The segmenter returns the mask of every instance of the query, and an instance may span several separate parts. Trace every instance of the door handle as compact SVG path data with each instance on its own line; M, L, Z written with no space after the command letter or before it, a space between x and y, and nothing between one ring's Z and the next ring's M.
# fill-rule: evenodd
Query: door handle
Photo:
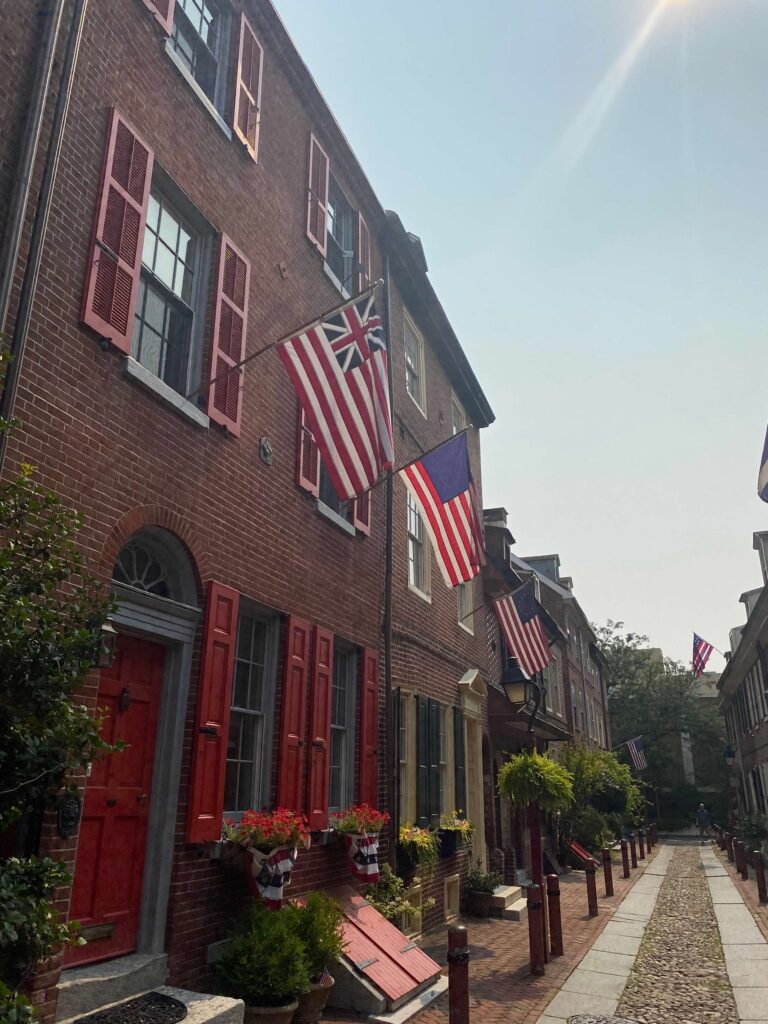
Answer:
M314 740L313 739L312 744L314 747L323 748L325 747L325 742L322 740Z
M114 798L110 798L106 800L106 803L108 807L114 807L117 803L117 799Z
M146 800L147 796L146 792L141 794L137 796L137 801L138 803L143 805Z
M211 735L218 735L218 728L214 727L204 726L199 728L199 732L202 734Z

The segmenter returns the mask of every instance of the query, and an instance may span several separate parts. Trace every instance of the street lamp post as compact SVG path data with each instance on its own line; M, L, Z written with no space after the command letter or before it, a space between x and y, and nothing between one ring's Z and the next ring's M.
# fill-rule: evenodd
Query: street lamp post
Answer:
M732 772L731 770L735 761L735 752L729 744L724 751L724 758L729 770L727 782L728 810L728 825L729 831L732 835L735 823L735 818L733 804L732 786L731 782Z

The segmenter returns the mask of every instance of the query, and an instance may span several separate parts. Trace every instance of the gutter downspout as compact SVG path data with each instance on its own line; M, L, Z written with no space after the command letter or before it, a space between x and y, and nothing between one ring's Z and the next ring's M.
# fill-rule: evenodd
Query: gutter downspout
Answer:
M4 330L8 312L14 276L20 249L30 192L50 81L63 14L65 0L55 0L54 8L51 12L43 2L37 17L45 21L28 111L16 169L14 186L9 205L9 215L0 251L0 334Z
M63 139L87 7L88 0L76 0L66 45L51 131L33 223L29 250L20 295L10 349L10 362L0 398L0 418L10 420L13 416L35 293L39 276L43 248ZM4 465L7 448L8 433L4 432L0 436L0 476Z

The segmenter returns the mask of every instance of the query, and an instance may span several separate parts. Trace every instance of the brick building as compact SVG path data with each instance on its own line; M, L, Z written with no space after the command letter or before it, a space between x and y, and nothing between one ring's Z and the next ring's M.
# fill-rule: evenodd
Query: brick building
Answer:
M337 500L284 370L272 351L231 373L232 366L383 276L389 285L378 298L388 309L397 463L467 426L474 479L481 494L478 430L494 417L431 286L421 244L380 203L269 0L110 0L25 4L6 1L0 79L7 129L0 138L0 215L14 209L13 185L32 108L34 69L43 60L46 25L63 9L54 78L67 67L66 42L82 32L29 323L20 314L36 196L56 120L56 83L47 97L5 330L10 344L25 340L14 413L20 423L5 452L3 479L11 479L23 459L35 463L39 480L83 514L81 541L89 569L114 588L118 637L115 664L92 674L83 699L108 710L111 734L129 741L129 751L97 764L86 781L80 834L62 839L52 817L45 820L39 850L69 863L75 881L58 906L84 924L89 944L66 952L66 967L138 954L158 961L173 984L195 989L210 984L210 949L225 935L246 892L243 878L215 857L223 816L278 804L307 812L314 842L299 858L292 893L351 880L343 848L327 831L329 812L361 800L386 806L393 749L386 741L386 686L381 668L385 554L385 486L350 505ZM435 577L423 527L398 478L393 485L393 680L403 744L398 770L400 817L435 825L441 813L463 803L478 827L475 856L486 858L488 772L485 617L479 580L455 592ZM430 921L455 914L468 855L461 852L443 860L429 887L436 900ZM54 1016L59 961L35 988L45 1020ZM14 221L11 211L0 223L6 243Z

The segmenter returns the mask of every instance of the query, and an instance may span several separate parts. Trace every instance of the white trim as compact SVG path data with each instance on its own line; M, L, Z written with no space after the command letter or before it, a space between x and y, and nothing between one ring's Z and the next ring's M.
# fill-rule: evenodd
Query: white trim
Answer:
M135 380L138 384L158 397L170 406L177 412L192 421L195 425L204 429L209 429L209 418L205 413L128 354L124 359L123 371L126 376Z
M165 40L164 49L166 54L198 99L228 140L232 140L232 132L212 101L210 100L177 53L170 36ZM217 90L219 76L217 72Z
M446 923L450 922L458 918L460 913L460 875L458 873L444 877L443 896L443 918ZM455 891L455 901L449 902L449 890Z
M329 520L340 529L351 536L356 536L356 531L355 527L334 510L318 498L314 500L317 512Z
M344 299L350 299L351 295L344 285L339 279L328 263L324 259L323 268L325 274L338 290Z
M407 386L407 369L406 373L406 392L426 420L427 418L426 385L426 363L424 338L407 310L403 309L403 350L405 363L405 329L409 328L417 343L420 360L420 402L411 394Z

